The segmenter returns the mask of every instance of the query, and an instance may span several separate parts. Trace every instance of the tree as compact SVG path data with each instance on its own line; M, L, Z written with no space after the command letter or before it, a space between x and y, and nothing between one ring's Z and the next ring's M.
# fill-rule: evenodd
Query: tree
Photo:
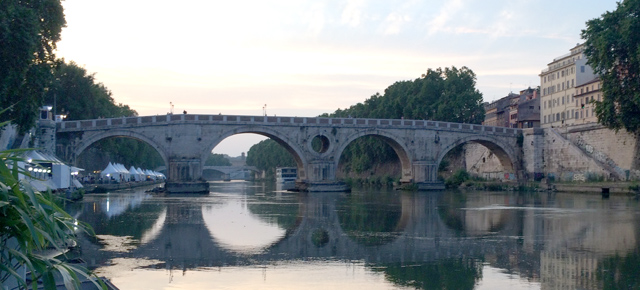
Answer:
M231 162L223 154L219 154L211 153L205 162L205 166L232 166Z
M22 132L32 127L37 116L38 107L42 104L42 97L52 79L51 71L55 60L54 51L62 29L65 25L63 10L60 0L1 0L0 5L0 108L9 108L8 112L2 116L4 120L10 120L19 127Z
M95 75L90 73L72 61L68 63L63 60L58 60L55 67L54 74L55 79L49 88L44 99L47 104L55 104L56 113L67 115L69 120L74 120L136 116L137 112L126 105L116 103L107 87L101 83L96 82ZM163 165L164 161L154 148L144 142L129 138L111 138L98 141L93 147L100 151L102 156L108 156L109 161L117 162L138 167L153 168ZM85 160L86 154L81 154L78 163L86 169L102 170L106 165L93 159Z
M600 123L607 127L618 130L623 128L632 133L640 133L640 33L640 0L625 0L618 3L616 10L604 13L601 17L590 20L586 23L587 28L583 30L581 36L585 41L584 45L587 62L601 78L602 82L603 100L596 103L596 114Z
M325 114L321 116L331 117L382 118L397 119L403 118L407 119L431 120L479 124L484 120L484 108L482 104L482 94L475 88L476 82L476 74L467 67L459 68L453 67L448 68L429 69L421 77L412 81L399 81L386 88L383 95L377 93L364 101L343 110L338 109L333 114Z
M63 59L56 62L54 73L55 80L51 85L47 92L44 99L47 104L55 104L55 108L56 112L68 115L68 120L76 120L119 117L125 117L136 116L137 112L126 105L116 103L112 96L112 94L104 84L96 82L95 78L95 74L90 74L83 68L79 66L73 61L66 63Z
M249 150L247 154L246 164L250 166L254 166L261 170L268 172L269 175L273 175L276 167L290 167L297 166L291 154L281 145L271 139L266 139L252 146Z

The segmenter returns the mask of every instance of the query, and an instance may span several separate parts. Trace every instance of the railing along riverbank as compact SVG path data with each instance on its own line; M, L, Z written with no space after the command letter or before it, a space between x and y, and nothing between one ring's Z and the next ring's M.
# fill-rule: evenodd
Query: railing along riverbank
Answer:
M133 182L111 183L95 183L83 184L84 187L87 193L99 193L109 191L128 189L133 188L152 185L161 184L165 182L165 180L158 180L154 181L143 181Z

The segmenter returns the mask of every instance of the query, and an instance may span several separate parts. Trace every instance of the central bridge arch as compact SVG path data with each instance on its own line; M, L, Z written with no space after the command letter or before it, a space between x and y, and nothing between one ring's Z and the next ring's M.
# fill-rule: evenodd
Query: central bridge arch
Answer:
M369 136L374 137L384 142L394 150L400 161L402 170L402 179L406 178L410 179L412 175L412 168L411 161L414 157L410 155L410 151L405 145L400 142L401 138L389 132L377 130L373 131L361 131L348 135L344 141L339 143L335 151L334 159L337 167L341 156L349 144L362 137Z
M229 137L240 134L258 134L269 138L275 141L288 151L292 156L297 165L298 171L298 179L306 179L305 169L307 165L307 161L304 157L303 147L299 144L289 139L287 134L267 127L245 126L241 126L221 132L210 142L208 146L204 146L204 149L201 153L201 160L206 160L206 158L214 149L222 141Z

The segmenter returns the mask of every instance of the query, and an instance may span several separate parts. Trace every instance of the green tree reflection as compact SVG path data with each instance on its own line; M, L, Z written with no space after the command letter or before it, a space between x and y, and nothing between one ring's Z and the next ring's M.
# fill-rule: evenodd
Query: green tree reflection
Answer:
M417 289L473 289L475 285L482 277L482 263L478 260L467 258L461 258L457 259L440 260L430 263L415 265L387 264L373 269L376 272L383 272L387 280L399 286L410 287Z
M617 255L602 260L598 265L597 278L603 282L603 289L640 289L640 252L637 248L636 251L624 257Z
M350 238L360 244L367 246L373 246L385 244L394 240L402 230L400 221L402 213L402 208L399 197L396 193L364 194L353 193L346 196L344 200L339 200L336 204L341 228Z
M258 199L258 201L250 203L248 206L249 211L264 221L269 223L276 224L281 228L286 230L288 232L296 228L300 221L299 214L299 204L296 202L289 203L280 201L278 202L271 200L272 197L267 196Z
M458 234L462 235L464 232L463 213L461 209L465 206L466 200L466 196L460 192L456 191L449 194L443 195L440 200L438 204L438 213L444 222L450 229L455 230Z

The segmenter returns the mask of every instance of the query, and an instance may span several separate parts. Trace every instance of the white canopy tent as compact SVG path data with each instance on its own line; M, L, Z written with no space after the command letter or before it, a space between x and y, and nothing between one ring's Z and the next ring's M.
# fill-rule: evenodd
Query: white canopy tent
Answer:
M107 178L108 179L112 177L117 180L121 179L120 178L120 173L118 169L110 162L106 168L100 172L100 176L103 178Z
M139 172L135 167L131 166L129 170L129 173L131 177L131 180L140 181L146 180L145 179L144 175Z

